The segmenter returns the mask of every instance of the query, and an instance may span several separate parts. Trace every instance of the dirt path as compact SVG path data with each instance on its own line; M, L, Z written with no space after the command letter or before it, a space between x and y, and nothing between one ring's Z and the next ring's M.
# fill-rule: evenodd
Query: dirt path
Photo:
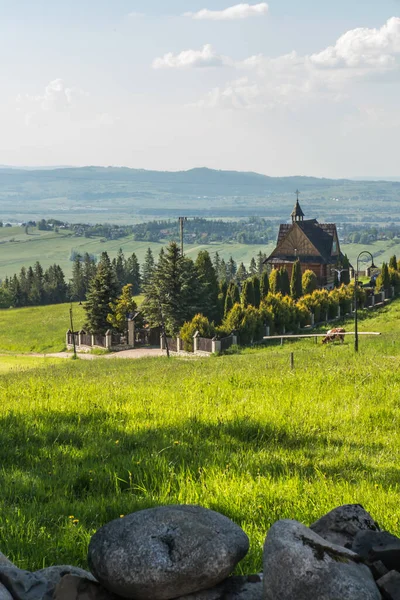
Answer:
M165 352L159 349L132 349L119 352L98 355L87 353L78 353L79 359L87 360L108 359L136 359L150 357L159 357L165 355ZM71 359L73 353L69 352L59 352L57 353L51 353L47 354L33 353L19 356L32 356L44 358L50 358Z

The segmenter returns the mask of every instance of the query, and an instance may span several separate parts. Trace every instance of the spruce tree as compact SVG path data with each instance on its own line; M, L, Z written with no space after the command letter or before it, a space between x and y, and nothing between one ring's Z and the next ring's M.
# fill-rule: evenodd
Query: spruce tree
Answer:
M254 257L253 256L250 262L249 269L249 271L248 272L251 277L257 274L258 272L257 265Z
M261 272L260 279L260 294L261 300L265 299L269 292L270 285L269 284L269 279L268 272L265 270Z
M253 288L254 292L254 304L255 308L259 308L261 300L261 291L260 278L256 275L254 275L252 279Z
M243 262L241 262L237 270L235 280L240 283L245 281L248 277L249 276L247 271L245 267Z
M155 270L155 262L154 258L153 253L150 247L146 250L146 253L142 269L142 283L144 287L148 286L150 283Z
M259 251L259 252L257 255L257 271L260 276L266 269L266 265L264 263L267 257L266 254L261 251Z
M200 312L209 319L210 322L215 321L219 317L218 300L218 285L217 276L208 251L200 251L197 257L195 264L199 280L200 288Z
M224 313L225 317L233 307L236 304L240 302L240 294L239 289L235 282L231 281L228 286L225 302Z
M251 306L255 306L254 290L253 286L252 279L248 279L244 281L242 289L241 298L241 303L244 308L246 308L251 305Z
M126 284L132 284L132 291L133 295L138 295L141 290L141 281L140 266L136 255L134 252L127 260L125 266L125 278Z
M390 259L389 264L389 268L396 270L397 270L397 260L396 255L393 255Z
M220 266L218 274L218 278L220 282L225 282L229 283L228 276L227 266L225 260L223 259L221 259L220 264Z
M97 270L96 263L93 257L92 257L86 252L83 258L83 274L84 288L85 292L83 293L85 298L90 288L90 285L96 274Z
M221 260L218 252L216 252L213 258L213 266L218 279L220 282L220 270Z
M86 317L85 328L90 332L98 334L104 334L108 327L107 315L109 314L109 304L115 301L118 296L118 284L111 262L107 253L103 252L100 259L95 277L91 280L89 291L87 295L87 300L84 306L86 313Z
M75 258L72 271L71 290L71 299L77 301L84 301L86 293L86 289L84 275L84 269L82 261L82 257L78 254Z
M113 259L113 266L115 273L116 279L121 290L126 283L126 267L125 263L126 263L122 248L120 248L118 252L117 257Z
M284 267L283 266L280 270L280 282L281 292L284 296L286 295L290 295L290 284L288 272L286 268Z
M302 284L302 274L300 261L296 260L293 266L291 279L290 286L290 294L293 299L297 300L303 295Z
M237 266L232 256L231 256L228 262L227 267L227 277L228 281L232 281L235 277L237 272Z
M381 272L376 281L376 289L379 290L387 290L390 286L390 276L387 263L384 262L382 265Z

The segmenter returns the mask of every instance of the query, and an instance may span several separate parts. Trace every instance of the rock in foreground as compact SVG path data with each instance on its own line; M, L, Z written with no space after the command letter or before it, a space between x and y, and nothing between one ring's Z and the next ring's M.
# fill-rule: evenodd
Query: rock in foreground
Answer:
M355 537L359 531L380 531L379 525L375 522L370 514L359 504L343 505L332 510L310 526L310 529L323 538L331 543L350 548Z
M264 547L264 600L273 600L380 600L381 596L368 567L360 563L360 558L349 550L328 542L306 527L296 521L282 520L274 524L268 533Z
M120 596L137 600L168 600L214 587L227 578L236 565L248 553L249 541L245 533L227 517L213 511L197 506L182 505L161 507L140 511L109 523L96 532L89 544L88 560L91 571L99 582L108 590Z

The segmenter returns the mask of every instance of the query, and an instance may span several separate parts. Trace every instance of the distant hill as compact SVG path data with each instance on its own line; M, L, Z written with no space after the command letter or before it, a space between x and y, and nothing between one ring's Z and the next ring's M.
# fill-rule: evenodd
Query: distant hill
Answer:
M256 215L278 220L287 220L295 200L295 189L301 190L301 203L306 217L342 221L366 221L399 220L400 181L365 181L325 179L303 176L281 177L271 177L251 172L223 171L201 168L175 172L152 171L119 167L103 167L90 166L43 169L18 169L10 167L0 168L0 220L21 220L56 217L71 221L104 222L130 222L152 218L174 218L178 215L235 218Z

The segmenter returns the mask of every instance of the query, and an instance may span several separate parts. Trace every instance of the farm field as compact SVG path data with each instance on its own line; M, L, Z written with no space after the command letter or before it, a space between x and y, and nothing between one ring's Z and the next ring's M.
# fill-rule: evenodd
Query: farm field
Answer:
M338 504L360 502L387 530L400 535L399 480L400 442L400 300L361 321L360 329L384 332L380 338L360 338L360 355L355 356L351 337L342 345L316 345L310 340L244 351L238 355L189 360L159 358L130 361L60 361L43 368L43 361L30 370L0 373L0 414L2 435L0 439L0 523L3 551L21 568L34 569L57 563L86 565L86 549L91 534L105 522L139 509L170 503L196 503L224 513L244 528L252 540L250 553L237 570L248 573L260 571L262 546L268 527L279 518L293 518L309 524ZM295 371L288 370L290 350L295 352Z
M70 259L73 250L83 255L86 251L98 257L106 250L113 259L121 247L127 257L134 251L140 263L143 262L147 248L151 248L156 258L164 244L160 243L135 241L132 236L124 238L102 242L97 238L72 237L68 232L55 233L33 230L28 236L20 226L9 228L0 228L0 280L20 271L21 267L32 265L38 260L45 269L55 263L61 266L67 278L71 277L73 263ZM243 262L247 267L252 257L255 257L260 250L268 254L272 252L275 247L275 240L267 245L249 245L234 243L217 243L201 245L197 244L193 245L185 244L185 254L194 259L200 250L208 250L212 256L217 252L226 260L232 255L237 263ZM395 253L400 254L400 240L381 240L367 246L356 244L342 245L342 251L347 254L351 262L355 263L357 255L364 249L375 255L378 267L384 261L388 262L389 258Z
M60 265L67 277L71 277L73 264L70 258L73 250L84 255L85 251L98 257L106 250L112 258L117 255L119 248L122 248L126 256L135 252L141 264L144 260L146 251L150 246L156 259L164 244L160 243L135 241L132 236L119 239L102 242L97 238L72 237L68 233L40 232L34 229L32 234L25 234L24 229L19 227L0 228L0 279L10 276L19 272L22 266L29 266L38 261L46 268L55 263ZM273 242L267 246L249 245L235 243L229 244L216 243L204 245L185 245L185 254L195 259L200 250L208 250L212 255L219 251L222 258L228 259L232 255L238 263L243 262L248 265L252 257L256 255L260 250L264 252L272 252L274 246Z

